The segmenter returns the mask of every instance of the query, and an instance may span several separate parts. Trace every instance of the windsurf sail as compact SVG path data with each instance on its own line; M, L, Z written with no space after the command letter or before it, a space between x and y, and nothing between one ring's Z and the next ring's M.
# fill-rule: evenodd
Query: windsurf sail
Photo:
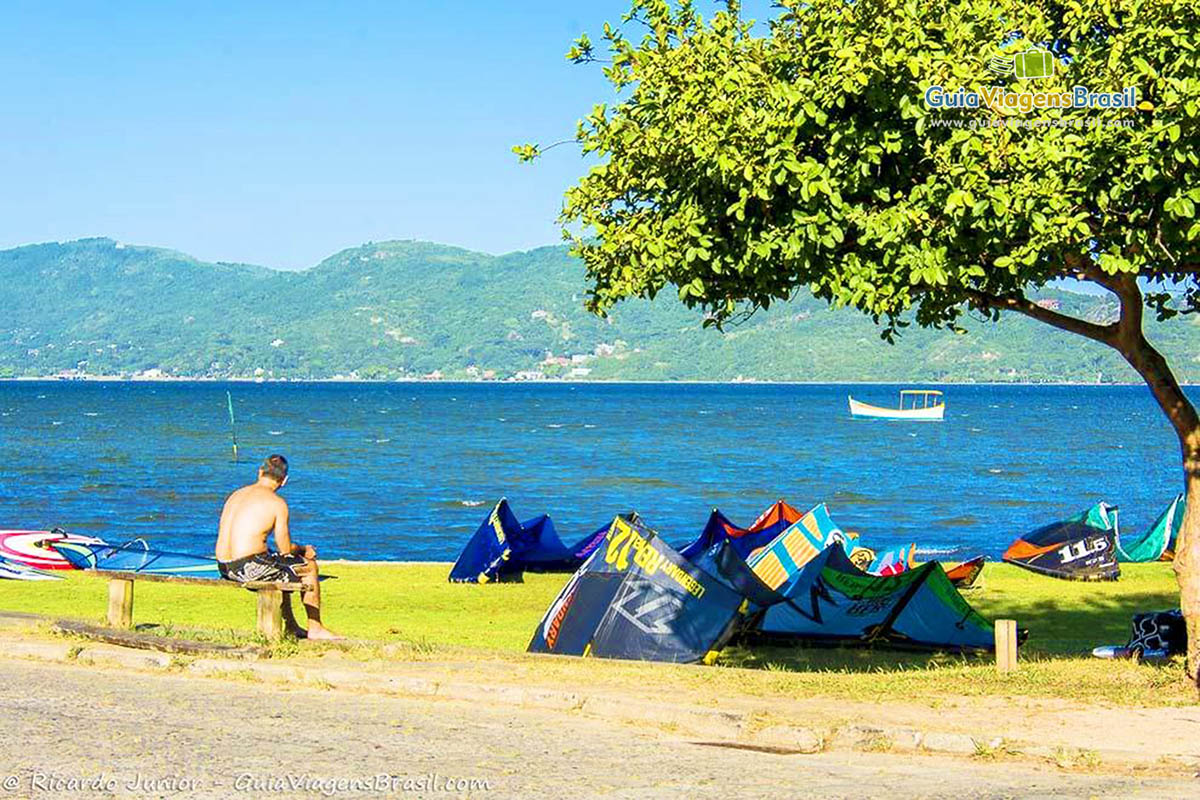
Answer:
M76 568L133 572L140 573L216 579L221 579L216 560L209 557L155 549L140 540L119 545L114 545L57 540L51 546Z
M562 542L550 517L544 514L521 523L512 511L506 498L501 498L463 548L449 575L450 582L482 583L520 580L524 572L571 572L578 568L604 538L609 526L604 526L569 547Z
M1047 525L1015 540L1004 553L1003 560L1041 574L1064 579L1083 580L1116 580L1120 573L1116 550L1117 534L1117 509L1104 503L1098 504L1066 520Z
M730 541L736 552L745 557L754 550L770 542L802 516L798 511L783 500L779 500L759 515L752 525L747 528L736 527L722 512L714 508L700 536L679 550L679 554L688 559L696 558L721 541Z
M1182 525L1185 511L1184 494L1177 495L1153 524L1138 537L1126 537L1117 532L1116 539L1117 560L1125 562L1145 562L1172 559L1175 539Z
M602 546L594 551L551 604L528 646L530 652L670 662L711 662L734 633L749 619L750 603L732 584L752 575L727 540L716 543L707 562L715 568L721 563L742 564L742 571L732 578L714 576L674 551L656 532L629 517L617 517L608 529Z
M841 546L831 545L806 564L784 589L784 601L768 607L759 622L759 633L771 639L792 639L832 643L882 644L953 651L994 650L994 627L968 604L951 582L939 562L929 562L891 576L868 575L853 564Z
M0 557L0 579L33 581L48 580L60 580L60 577L44 571L13 562Z
M52 547L52 543L65 542L81 544L104 544L103 539L66 533L63 529L56 528L48 531L0 530L0 556L10 563L41 570L63 570L74 569L73 565Z

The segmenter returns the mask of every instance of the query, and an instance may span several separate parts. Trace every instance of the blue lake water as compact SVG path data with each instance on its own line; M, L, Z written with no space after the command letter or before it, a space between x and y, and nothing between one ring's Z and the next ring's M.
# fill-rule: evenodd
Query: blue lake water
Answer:
M670 541L683 543L698 533L714 505L743 526L779 497L803 509L824 500L839 523L876 548L917 541L920 550L952 558L982 552L996 557L1015 535L1103 500L1120 505L1123 530L1144 529L1182 486L1177 442L1145 387L949 386L946 420L941 424L851 420L847 408L847 392L869 403L895 405L896 386L405 384L289 384L0 382L0 528L60 527L117 541L143 536L159 548L209 552L224 495L253 478L258 460L272 452L285 453L292 465L292 480L283 491L292 508L294 538L317 546L324 558L451 560L497 498L507 496L522 519L548 511L567 541L595 529L619 512L635 509ZM234 392L242 462L232 464L225 390Z

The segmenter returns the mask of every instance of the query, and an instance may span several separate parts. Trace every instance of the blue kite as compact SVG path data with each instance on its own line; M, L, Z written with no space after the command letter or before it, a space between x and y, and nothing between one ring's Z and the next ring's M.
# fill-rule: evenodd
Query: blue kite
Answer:
M608 530L607 525L590 534L572 546L567 546L560 538L550 517L543 515L521 522L512 511L506 498L501 498L462 550L449 575L449 581L459 583L485 583L501 581L520 581L524 572L574 572L603 540Z

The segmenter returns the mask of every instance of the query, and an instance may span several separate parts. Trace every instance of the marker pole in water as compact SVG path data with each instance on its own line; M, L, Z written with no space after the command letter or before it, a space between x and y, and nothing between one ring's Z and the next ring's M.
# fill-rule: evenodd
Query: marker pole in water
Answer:
M233 404L231 392L227 391L227 402L230 422L231 426L232 444L233 459L235 463L238 461L238 447L236 433L236 428Z

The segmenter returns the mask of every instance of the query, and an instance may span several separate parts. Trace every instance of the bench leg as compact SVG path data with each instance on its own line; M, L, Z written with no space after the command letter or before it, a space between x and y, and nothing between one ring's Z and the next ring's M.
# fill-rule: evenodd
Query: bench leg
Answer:
M284 634L284 627L282 611L283 593L280 589L259 589L257 593L257 628L268 640L275 641L282 639Z
M127 629L133 627L133 580L115 579L109 582L109 594L108 599L107 622L110 627Z

